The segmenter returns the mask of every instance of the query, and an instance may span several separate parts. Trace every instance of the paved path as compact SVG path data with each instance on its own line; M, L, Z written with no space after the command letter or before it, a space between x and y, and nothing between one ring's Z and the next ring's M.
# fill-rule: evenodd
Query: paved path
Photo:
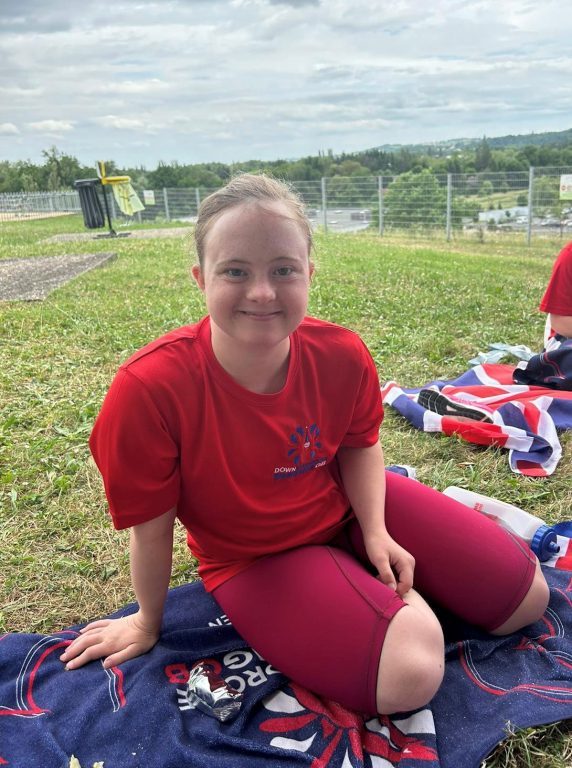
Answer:
M71 254L36 258L14 259L0 260L0 301L42 300L54 290L80 274L102 265L116 256L114 252L102 252L87 254Z
M125 240L154 238L161 237L165 238L187 236L191 237L194 231L194 227L177 227L154 229L148 229L134 230L130 232L118 232L116 237L111 237L107 234L87 232L75 233L66 233L53 236L42 241L48 243L99 240L97 241L105 240L111 243L118 239Z
M85 254L68 254L48 257L0 260L0 301L21 301L42 300L54 290L79 275L103 264L117 255L112 252ZM134 239L191 237L194 229L190 226L155 229L144 229L118 233L117 238L91 232L65 233L48 238L42 241L48 243L61 242L104 240L111 245L119 240Z

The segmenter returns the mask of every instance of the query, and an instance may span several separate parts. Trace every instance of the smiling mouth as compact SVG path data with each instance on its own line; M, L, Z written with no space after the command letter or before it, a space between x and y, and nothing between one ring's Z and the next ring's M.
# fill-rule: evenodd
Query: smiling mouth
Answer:
M243 310L239 310L239 314L243 315L250 318L257 320L268 320L276 317L282 313L280 311L268 312L255 312Z

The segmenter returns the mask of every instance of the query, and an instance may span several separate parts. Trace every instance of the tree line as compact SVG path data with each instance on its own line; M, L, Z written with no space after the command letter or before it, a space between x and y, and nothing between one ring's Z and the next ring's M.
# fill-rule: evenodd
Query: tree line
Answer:
M140 189L185 188L216 188L222 185L235 173L262 171L293 182L304 181L316 181L322 178L393 176L422 173L441 174L479 174L480 182L486 179L486 174L507 174L507 183L510 187L510 174L516 172L528 172L529 167L572 166L572 141L563 145L531 145L494 149L484 137L476 147L447 151L441 148L421 153L412 151L406 147L393 151L370 149L355 153L335 155L331 150L296 160L250 161L230 164L216 163L185 164L160 162L154 170L148 170L143 166L132 168L118 166L113 160L106 160L107 175L129 175L134 186ZM95 178L95 167L82 165L77 159L53 147L43 151L43 163L35 164L30 161L0 161L0 192L30 192L72 189L77 179Z

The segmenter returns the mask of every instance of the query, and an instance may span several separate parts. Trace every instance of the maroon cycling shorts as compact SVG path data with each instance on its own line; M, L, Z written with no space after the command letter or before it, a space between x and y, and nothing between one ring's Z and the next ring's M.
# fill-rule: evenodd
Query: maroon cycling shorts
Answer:
M309 545L261 558L214 590L213 595L239 633L263 657L292 680L314 692L362 713L376 714L377 676L381 651L389 622L404 603L397 593L380 582L368 561L359 525L352 519L330 545ZM524 543L481 514L417 481L386 471L386 526L391 536L415 558L414 588L428 600L467 622L490 631L500 626L515 612L531 586L536 566L535 556Z

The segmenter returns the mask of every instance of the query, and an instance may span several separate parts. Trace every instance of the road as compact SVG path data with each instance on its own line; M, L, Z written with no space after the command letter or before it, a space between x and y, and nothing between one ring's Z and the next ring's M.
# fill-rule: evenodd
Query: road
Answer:
M327 209L327 214L326 218L328 231L337 232L347 232L365 230L369 225L370 221L366 220L352 219L352 213L355 215L359 214L363 209L356 208L334 209ZM309 217L311 224L315 228L324 226L323 212L319 209L311 209Z

